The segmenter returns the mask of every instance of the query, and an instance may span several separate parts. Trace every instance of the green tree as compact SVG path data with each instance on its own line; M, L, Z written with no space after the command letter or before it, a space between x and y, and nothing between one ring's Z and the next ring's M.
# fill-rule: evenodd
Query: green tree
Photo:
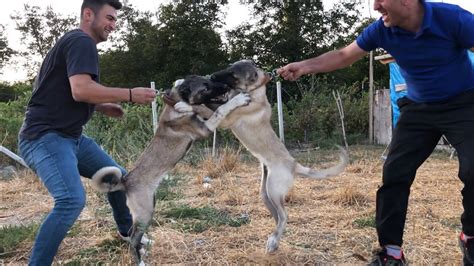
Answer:
M104 84L127 87L131 87L139 85L147 86L154 75L159 68L158 60L161 56L158 44L158 28L152 21L150 12L141 12L133 8L133 6L127 6L122 8L120 13L116 32L112 36L112 49L101 53L100 58L101 80Z
M224 66L227 58L220 36L216 29L222 26L220 6L211 2L199 3L192 1L179 1L181 2L161 6L157 14L157 22L154 22L152 14L147 12L140 12L130 7L125 7L120 19L124 21L119 30L121 39L116 41L113 49L103 54L101 58L101 70L104 83L124 86L147 85L152 79L157 83L157 87L169 87L173 81L191 74L198 74L202 75L209 74Z
M196 1L182 1L178 4L172 4L164 6L161 10L159 18L163 23L163 27L160 29L163 39L167 41L165 49L168 55L164 64L169 68L168 75L164 80L173 80L177 77L183 77L189 74L209 74L221 68L226 60L226 53L222 48L223 44L220 36L216 29L222 27L220 6L210 1L201 5Z
M53 8L49 6L44 10L37 6L31 6L25 3L23 13L18 12L10 17L16 23L16 28L21 34L21 41L26 45L27 49L23 51L20 51L20 55L25 58L27 62L24 67L27 69L29 77L33 77L39 68L40 60L45 57L48 51L65 32L74 28L78 23L77 17L73 16L63 16L58 13L54 12Z
M353 32L352 27L359 22L359 14L356 2L339 2L331 11L324 11L322 1L318 0L290 1L275 1L265 0L256 2L253 6L253 16L259 20L251 26L248 23L228 32L227 37L232 48L230 52L232 61L244 56L254 58L259 64L270 67L276 67L286 63L301 60L324 52L330 49L343 38Z
M14 53L14 51L8 46L8 42L7 37L4 30L5 30L4 26L2 25L0 25L0 74L2 73L1 70L9 60Z
M362 30L371 20L363 19L358 11L360 3L356 1L341 1L335 4L332 9L325 11L322 1L318 0L290 1L274 1L267 0L255 2L253 6L253 15L259 22L252 24L246 23L226 33L230 60L234 61L244 58L249 58L254 60L262 67L268 70L272 70L288 63L313 57L334 49L340 48L352 42ZM330 73L316 75L326 78L328 87L317 88L327 92L344 85L350 85L356 82L360 82L368 77L368 59L363 59L348 68ZM297 83L282 81L286 92L283 97L285 102L294 97L301 97L301 88L310 87L311 76L304 76ZM386 80L387 75L385 71L379 73L382 80ZM384 68L380 65L376 65L376 71ZM269 94L271 100L274 99L271 88ZM365 87L360 85L361 90Z

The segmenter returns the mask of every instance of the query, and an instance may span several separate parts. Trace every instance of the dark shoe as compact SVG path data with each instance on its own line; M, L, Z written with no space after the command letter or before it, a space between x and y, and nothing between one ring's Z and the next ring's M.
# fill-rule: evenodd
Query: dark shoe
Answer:
M463 233L462 231L459 237L459 245L463 254L463 264L466 265L474 265L474 239L471 239L463 240Z
M386 265L401 266L408 265L408 264L404 256L403 251L401 258L396 258L392 256L388 255L385 248L381 248L383 249L376 251L376 252L369 266L381 266Z

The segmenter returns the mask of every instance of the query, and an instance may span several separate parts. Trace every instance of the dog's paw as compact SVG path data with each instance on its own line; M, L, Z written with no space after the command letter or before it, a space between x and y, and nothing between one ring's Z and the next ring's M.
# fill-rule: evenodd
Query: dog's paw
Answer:
M237 106L241 106L248 105L250 103L251 99L250 95L246 93L240 93L231 99Z
M183 113L191 112L193 111L192 106L183 101L179 101L174 105L174 109L178 112Z
M279 242L276 237L273 234L268 238L266 246L266 251L265 251L267 254L275 252L278 248L279 246Z

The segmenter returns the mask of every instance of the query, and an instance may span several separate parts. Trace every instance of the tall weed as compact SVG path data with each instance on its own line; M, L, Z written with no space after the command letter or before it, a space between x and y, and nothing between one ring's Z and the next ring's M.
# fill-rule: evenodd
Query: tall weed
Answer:
M319 86L329 86L321 80L318 84L308 88L301 88L300 95L289 100L283 108L285 132L285 140L287 144L304 143L310 143L316 146L331 146L335 144L341 144L342 136L341 121L335 100L331 92L327 89L320 89ZM360 90L360 84L356 83L350 86L336 88L339 92L341 96L345 115L344 120L345 128L350 144L357 143L361 138L365 139L368 131L368 94ZM278 122L276 105L273 109L272 123L274 128L278 128Z
M128 165L133 164L144 149L147 144L153 137L152 118L151 107L142 105L123 105L125 116L121 119L110 118L100 114L95 114L94 116L85 127L85 134L93 138L119 163L123 165Z

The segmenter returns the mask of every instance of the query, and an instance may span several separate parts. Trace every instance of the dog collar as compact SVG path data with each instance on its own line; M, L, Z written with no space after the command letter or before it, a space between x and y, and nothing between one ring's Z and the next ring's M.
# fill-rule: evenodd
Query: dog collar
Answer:
M165 94L161 96L163 97L162 98L165 103L173 107L174 107L174 106L177 102L166 94Z

